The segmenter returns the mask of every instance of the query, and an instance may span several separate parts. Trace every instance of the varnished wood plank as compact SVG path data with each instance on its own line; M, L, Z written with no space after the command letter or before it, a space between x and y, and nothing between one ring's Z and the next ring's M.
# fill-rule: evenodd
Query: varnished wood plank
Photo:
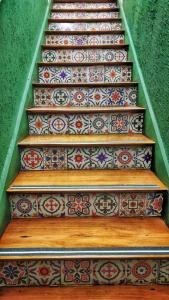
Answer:
M169 247L169 231L167 226L161 218L120 218L116 217L112 218L105 217L91 218L59 218L55 219L51 218L39 219L16 219L11 221L0 241L0 250L10 249L22 249L31 248L32 250L37 248L44 249L48 249L59 248L64 250L72 248L79 250L84 249L89 250L95 248L99 249L104 248L114 249L118 247L126 248L131 247ZM134 253L131 255L123 253L122 258L143 257L143 255ZM33 258L48 258L51 256L47 252L40 256L38 254L33 254ZM144 254L144 257L158 258L160 254ZM51 257L55 258L64 258L64 253L58 256L57 253ZM87 254L81 257L92 257L99 258L99 254L92 256L91 254ZM22 259L26 257L21 254L13 257ZM80 257L82 256L80 254L73 254L68 257ZM115 258L119 257L118 255L114 254L108 257ZM10 256L1 257L1 259L10 259ZM106 253L100 257L105 258L107 258ZM25 256L30 260L32 256ZM169 257L167 253L164 257Z
M89 287L85 286L81 287L61 287L63 288L55 287L44 287L12 288L1 288L0 293L0 299L3 300L41 300L45 298L49 300L75 300L73 299L80 300L160 300L168 300L169 296L169 287L164 285L163 286L157 285L153 285L151 286L97 286Z
M57 12L62 13L67 12L65 13L70 12L71 14L71 12L75 13L73 12L84 12L82 13L88 12L92 12L90 13L97 12L119 12L119 8L117 7L118 8L109 7L111 8L107 7L109 8L84 8L86 9L80 8L64 8L60 9L54 8L51 9L51 12Z
M93 18L89 19L89 18L84 19L86 18L80 19L82 18L71 19L67 18L69 19L64 18L66 19L59 19L49 18L48 21L48 23L76 23L74 22L83 23L92 23L90 22L99 23L103 23L107 22L116 23L116 22L118 23L122 21L122 19L120 18L105 18L103 19Z
M61 112L65 114L66 113L82 113L107 112L107 113L123 111L121 112L144 112L145 110L145 108L144 107L132 106L120 106L112 107L114 106L104 107L94 106L92 107L34 107L27 109L28 112L35 113L59 113Z
M131 170L65 170L45 171L41 172L37 171L23 171L18 174L16 178L8 189L8 192L15 192L19 191L30 192L34 192L35 190L41 192L45 192L60 191L76 191L78 190L83 191L87 190L88 191L123 191L134 191L145 190L149 191L160 190L167 190L167 188L151 170L136 170Z
M60 146L71 145L79 145L77 146L89 144L90 145L94 144L95 145L100 145L104 144L109 145L128 145L154 144L155 142L149 138L141 134L118 134L98 135L94 134L88 135L63 135L59 134L61 135L48 135L28 136L20 142L19 143L20 146L53 146L62 145Z
M52 66L95 66L99 65L114 66L118 65L123 66L123 65L126 66L132 66L133 64L134 63L130 61L124 62L119 62L115 61L117 62L82 62L78 63L74 62L70 63L69 61L69 63L65 62L67 63L51 62L40 62L39 61L38 66L47 66L45 67Z
M46 29L45 34L56 35L72 35L76 34L81 35L98 35L98 33L101 34L109 34L107 35L116 34L125 34L125 31L123 30L110 30L112 31L105 30L101 30L98 32L97 32L93 30L87 31L77 30L72 32L72 31L67 30L63 31L57 30L58 31L54 30L47 30Z
M66 50L67 49L80 49L78 50L83 49L81 50L88 49L116 49L114 50L123 49L127 49L128 51L129 45L125 44L116 44L112 45L108 44L107 45L105 44L101 44L99 45L42 45L42 49L53 49L55 50L60 49L58 50L62 49Z
M123 86L124 87L128 87L132 86L136 87L138 86L138 82L128 82L110 83L91 83L73 83L69 84L69 83L62 84L62 83L55 84L49 83L51 84L35 82L33 83L33 87L43 87L47 88L62 87L95 87L119 87Z
M53 3L59 4L62 3L68 3L66 4L73 3L77 3L75 2L80 3L92 3L94 2L91 0L59 0L59 1L57 0L53 0ZM94 3L108 3L106 2L111 3L117 3L117 1L115 0L112 1L108 0L98 0L95 2Z

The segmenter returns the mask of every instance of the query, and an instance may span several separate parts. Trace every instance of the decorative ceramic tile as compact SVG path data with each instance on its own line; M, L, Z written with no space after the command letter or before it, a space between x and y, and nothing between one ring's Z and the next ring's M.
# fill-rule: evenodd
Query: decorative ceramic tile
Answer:
M64 285L75 285L88 285L92 284L92 261L90 260L66 260L61 262L61 284Z
M42 52L42 60L45 62L53 62L57 61L58 57L57 52L54 50L45 50L43 51Z
M162 211L163 203L163 195L164 194L160 193L154 192L156 193L149 193L147 196L146 210L146 214L149 216L160 216Z
M91 83L105 82L104 81L104 66L91 66L89 69L89 77L88 81Z
M38 197L38 201L39 213L41 217L63 217L65 214L65 195L59 194L43 194Z
M158 265L157 261L153 260L130 260L128 261L127 270L127 284L142 285L152 284L156 283L157 279L157 275Z
M122 62L127 61L127 51L123 49L124 50L102 50L102 60L105 62Z
M88 94L88 105L91 106L108 106L108 89L106 88L90 88Z
M48 66L48 67L46 66L42 66L44 67L39 67L39 82L42 83L53 83L57 82L55 76L56 78L56 68ZM65 76L66 78L66 75Z
M65 215L69 217L81 217L90 216L91 214L91 203L90 194L82 193L79 193L75 194L67 195L67 200L66 204Z
M103 134L104 133L108 133L109 129L109 114L105 113L93 113L95 114L91 114L90 119L90 133L99 133Z
M49 115L45 115L31 114L33 115L28 115L29 125L29 134L31 135L44 134L48 134L49 122Z
M53 4L53 8L56 9L70 9L68 10L73 9L71 10L78 9L83 9L81 10L90 9L97 9L112 8L116 8L117 6L116 2L107 3L103 2L105 3L89 3L81 2L77 2L75 3L61 3Z
M143 129L144 114L142 113L139 113L135 114L131 114L130 117L130 126L129 124L130 128L129 129L130 133L142 133Z
M100 35L89 35L88 38L88 42L87 40L88 45L95 45L108 44L112 45L117 44L124 44L124 35L113 34L115 35L107 34L102 35L98 34Z
M158 283L161 284L169 284L169 260L161 260L160 263L159 274L158 279Z
M138 96L138 91L137 87L126 87L125 92L125 97L126 105L136 105L136 101Z
M58 12L54 12L51 14L51 18L56 19L62 19L79 19L83 20L84 19L98 19L115 18L119 18L119 13L117 12L96 12L98 13L92 12L71 12L67 13L63 12L63 13Z
M134 106L136 105L137 93L137 88L131 87L129 88L121 87L109 88L107 90L108 103L108 106Z
M68 155L68 162L67 160L68 169L90 169L90 149L88 148L68 148L67 157Z
M27 218L25 217L31 218L38 217L38 202L37 195L35 194L13 194L9 196L11 211L11 217L14 218Z
M34 102L35 106L51 106L52 104L52 89L39 88L35 88L34 91Z
M130 66L116 65L114 66L105 66L105 82L126 82L131 81L131 68Z
M63 88L58 88L53 90L52 89L51 101L51 105L56 106L70 106L70 93L69 89Z
M51 117L49 119L49 130L51 134L63 134L67 133L68 129L68 117L67 115L63 115L59 114L60 115L51 115Z
M113 160L113 151L111 147L95 147L91 148L91 169L113 169L114 165Z
M78 66L80 67L72 67L72 83L87 83L88 81L88 67L84 66L85 67L81 66Z
M32 261L28 262L28 274L29 286L59 286L60 284L60 275L61 277L60 270L60 263L59 261L43 260L39 261Z
M28 170L43 170L44 168L43 150L42 148L22 148L21 151L21 169L23 170L27 169Z
M145 146L147 147L138 147L137 154L137 164L136 162L137 168L141 168L145 169L144 168L148 169L148 168L150 169L151 168L152 158L152 149L151 145L150 147Z
M74 114L69 116L69 134L89 134L90 130L90 118L89 114Z
M74 36L72 35L58 35L52 34L54 35L50 34L52 35L46 35L46 44L49 45L74 45Z
M88 49L88 62L99 62L104 61L103 56L105 50L103 49L97 49L93 48L95 49Z
M92 22L88 23L82 22L76 23L78 22L72 23L49 23L49 27L48 25L49 30L60 31L99 31L105 31L120 30L122 29L122 25L121 22L115 21L117 22L96 22L98 23Z
M111 115L110 128L110 133L127 133L129 130L129 115L126 113L114 113Z
M92 215L95 216L114 216L118 215L119 211L119 194L117 193L104 193L106 194L100 193L93 193L92 195L91 193L92 209Z
M60 147L54 148L48 147L43 149L44 155L44 169L52 169L50 170L59 169L66 169L67 167L67 153L66 148L58 148Z
M60 67L56 68L58 67L52 69L56 70L55 71L55 77L53 81L51 82L54 83L70 83L72 79L72 69L68 67Z
M72 62L80 63L84 62L88 62L89 61L88 58L88 50L84 50L86 49L82 50L72 50Z
M76 23L49 23L49 27L48 25L49 30L62 31L86 31L87 29L87 23L83 22L85 23L80 23L74 22Z
M146 194L142 193L121 193L120 197L119 210L119 215L125 217L131 217L144 216L146 213Z
M120 150L118 146L114 152L114 160L115 168L120 169L132 169L136 167L136 151L133 147L133 149L130 147L121 147Z
M124 284L125 282L125 260L95 260L94 263L94 284L98 284L102 285L106 284L111 285L120 284Z
M23 261L0 261L0 286L26 286L28 285L27 274L27 270L26 263Z
M70 100L71 106L79 106L77 107L84 106L88 106L88 90L84 88L74 88L76 89L71 89L71 96Z

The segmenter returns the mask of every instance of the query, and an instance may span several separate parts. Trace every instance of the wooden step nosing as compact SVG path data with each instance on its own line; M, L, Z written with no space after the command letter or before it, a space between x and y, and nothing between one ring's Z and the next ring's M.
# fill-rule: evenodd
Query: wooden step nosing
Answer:
M72 49L82 49L80 50L89 49L111 49L113 50L126 49L128 50L129 49L129 45L127 44L116 44L112 45L108 44L90 45L79 45L81 46L75 45L45 45L45 44L41 46L42 50L56 50L65 49L63 50Z
M74 19L59 19L49 18L48 21L48 23L77 23L75 22L80 23L104 23L108 22L113 23L118 23L122 22L122 18L108 18L100 19L96 18L90 19L78 19L80 18Z
M55 62L41 62L37 63L38 67L44 66L48 67L49 66L54 67L65 66L63 67L69 66L69 67L73 66L77 67L84 66L82 67L89 66L120 66L133 66L133 62L131 61L128 61L124 62L86 62L82 63L72 62L65 63Z
M114 30L108 31L108 30L92 31L85 31L83 30L79 31L81 30L71 31L67 30L63 31L59 30L58 31L54 30L46 30L45 33L47 35L96 35L100 34L111 35L121 34L125 34L125 30Z
M113 8L109 7L111 8L85 8L86 9L81 8L77 8L73 9L69 8L61 8L63 9L52 8L51 11L53 13L72 13L76 12L79 13L77 12L81 13L80 12L84 13L88 12L86 13L95 13L99 12L97 13L104 12L102 13L109 12L120 12L119 7L114 8L112 7Z
M70 87L85 87L89 88L96 87L129 87L133 86L134 87L138 87L138 82L136 81L129 81L131 82L126 82L108 83L47 83L33 82L32 84L34 88L36 87L43 88L41 87L47 88Z

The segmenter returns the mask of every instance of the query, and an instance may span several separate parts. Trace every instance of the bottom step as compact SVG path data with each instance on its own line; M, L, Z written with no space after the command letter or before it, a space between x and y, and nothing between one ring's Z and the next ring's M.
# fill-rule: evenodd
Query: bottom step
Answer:
M143 300L141 299L148 300L168 300L168 286L162 286L154 285L150 287L146 286L141 286L137 287L133 286L112 286L114 287L106 286L98 286L93 288L91 287L81 287L75 288L77 287L61 288L51 288L53 289L47 287L43 288L42 287L38 288L2 288L0 291L0 299L3 300L15 299L20 300L40 300L44 298L51 300L66 300L64 299L70 300L74 299L79 300L123 300Z

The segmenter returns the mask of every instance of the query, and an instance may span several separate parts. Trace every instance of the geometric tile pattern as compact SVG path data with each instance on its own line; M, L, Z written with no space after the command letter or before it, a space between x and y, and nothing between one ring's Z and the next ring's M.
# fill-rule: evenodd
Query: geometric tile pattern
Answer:
M99 107L106 106L135 106L137 98L137 87L133 86L129 87L120 86L122 87L112 87L82 88L73 88L69 87L59 88L34 88L34 100L35 106L61 106L65 107L74 106L84 106L91 107L95 106Z
M97 35L92 34L86 35L76 35L74 34L70 35L62 34L64 35L47 34L46 37L46 45L61 45L59 46L66 45L78 46L87 45L102 45L107 44L111 45L118 44L124 44L124 35L122 34L110 34L106 33L108 34L101 34Z
M131 112L125 112L123 113L116 112L112 113L93 113L83 114L71 113L64 115L59 113L50 115L38 114L29 114L29 131L30 135L63 134L88 134L92 133L96 134L119 133L142 133L143 129L143 113ZM24 153L23 158L25 161L28 160L30 169L37 166L38 166L40 170L43 166L43 162L38 149L35 149L35 151L30 153ZM147 148L147 152L139 152L139 163L141 166L144 160L145 167L147 167L151 158L151 154Z
M80 50L82 49L76 50L78 49L72 50L54 50L50 49L52 50L43 50L42 54L42 58L43 62L61 62L66 63L72 62L76 63L89 62L119 62L117 61L122 62L127 61L127 51L124 49L119 50L109 49L86 49Z
M113 8L117 8L117 6L116 2L110 3L89 3L81 2L78 2L74 3L61 3L53 4L53 9L96 9Z
M152 147L148 146L104 146L97 146L93 147L89 146L88 147L84 146L80 147L76 146L72 147L71 147L53 148L55 147L41 148L21 148L21 166L22 170L46 170L69 169L151 169L152 153ZM145 153L145 157L144 160L142 155L140 160L140 154ZM147 153L149 153L149 162L147 159ZM41 162L39 165L39 161Z
M118 21L114 22L93 22L87 23L83 22L67 23L49 23L48 29L50 30L59 31L81 31L98 31L105 30L103 31L121 30L122 28L122 23Z
M60 12L54 12L52 13L51 14L51 18L56 19L83 19L98 19L115 18L119 18L119 13L117 12L68 12L64 13Z
M94 192L96 193L88 192L71 192L69 193L55 193L45 194L41 193L33 194L10 194L9 198L12 218L25 218L58 217L78 217L99 216L112 217L114 216L123 217L160 216L162 211L163 201L163 194L157 192L153 193L143 192L112 192L106 193ZM157 203L157 198L158 200L158 206ZM151 214L150 211L150 206L151 208Z
M20 287L27 286L73 286L96 285L140 285L165 284L169 284L169 260L151 259L124 259L118 260L110 259L78 259L56 260L33 260L0 261L0 286L16 286Z
M123 65L103 66L105 65L100 66L96 65L98 66L87 66L69 67L65 67L47 66L39 67L39 82L42 83L102 83L106 82L108 83L125 82L130 82L131 80L131 70L132 70L131 66L127 65Z

